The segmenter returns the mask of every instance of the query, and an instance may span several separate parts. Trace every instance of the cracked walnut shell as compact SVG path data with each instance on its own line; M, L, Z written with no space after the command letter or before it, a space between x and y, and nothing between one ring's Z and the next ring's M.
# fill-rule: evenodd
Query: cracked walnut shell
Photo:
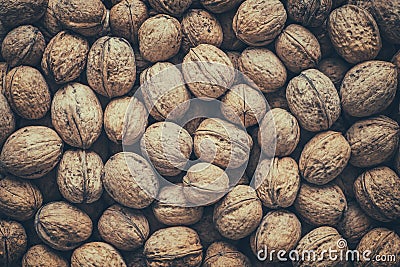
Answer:
M111 267L126 267L126 264L123 258L120 254L115 248L108 244L103 242L91 242L85 244L78 248L73 251L71 258L71 267L90 267L94 266Z

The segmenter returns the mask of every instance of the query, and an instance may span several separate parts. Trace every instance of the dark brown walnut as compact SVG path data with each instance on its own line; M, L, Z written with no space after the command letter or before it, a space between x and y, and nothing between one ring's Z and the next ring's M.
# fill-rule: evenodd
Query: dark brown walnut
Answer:
M400 23L400 2L395 0L391 0L387 1L370 1L372 6L372 13L379 27L381 33L384 38L395 44L400 44L400 30L398 26Z
M327 18L331 10L332 6L332 0L319 0L315 1L309 0L305 1L297 0L288 0L287 3L287 11L290 18L295 21L305 26L313 27L317 27L322 25Z
M222 200L215 205L213 216L214 224L222 236L234 240L239 240L251 234L258 226L262 218L262 204L255 190L249 186L245 185L238 185L233 188Z
M372 3L374 1L370 0L348 0L347 3L353 5L355 5L366 10L371 14L373 14ZM339 0L343 2L339 4L341 4L345 1Z
M317 134L304 146L299 162L299 167L302 177L309 182L314 184L321 185L329 183L339 175L347 165L351 154L351 148L348 142L340 132L328 131Z
M354 184L354 192L357 200L361 207L368 215L377 220L383 222L387 222L396 220L400 218L400 179L394 171L387 167L377 167L370 170L366 171L357 178Z
M86 64L87 56L89 49L89 44L85 39L76 34L61 31L54 37L49 42L44 52L41 66L46 76L51 77L58 84L66 83L74 80L79 77L79 76L84 69Z
M347 200L354 200L355 198L353 187L354 182L357 178L362 172L362 169L357 168L350 164L349 163L333 182L339 186L342 190L345 195Z
M345 196L339 186L331 184L320 186L303 183L300 188L299 193L295 201L294 206L299 215L308 223L315 226L328 225L334 226L340 221L347 208L347 202Z
M221 48L225 50L231 50L238 51L242 50L245 46L245 45L242 41L237 38L235 33L233 29L233 19L236 13L236 10L231 10L231 11L224 13L220 14L218 17L218 21L219 21L222 28L223 35L223 39L221 44Z
M38 119L43 118L50 108L51 102L51 97L49 88L43 75L35 68L28 66L20 66L13 69L8 73L6 78L5 95L13 111L20 116L27 119Z
M250 261L247 256L242 253L233 245L223 241L213 243L208 247L204 258L203 267L207 267L230 266L235 266L248 267L252 266Z
M50 172L57 164L61 158L63 147L63 143L61 139L55 131L45 126L29 126L20 129L15 132L8 138L3 147L0 156L0 165L5 168L8 172L20 177L30 179L40 178Z
M143 245L149 236L150 230L147 218L139 211L126 208L119 205L113 205L104 211L98 222L98 229L102 239L119 249L127 251L131 251Z
M20 258L24 253L27 247L27 237L26 232L23 226L19 223L14 221L4 220L0 220L0 237L2 241L0 244L0 265L5 267L14 266Z
M297 120L291 113L284 109L280 108L273 108L265 115L260 124L260 130L258 133L258 143L266 154L273 157L273 154L278 157L288 156L294 151L298 144L300 140L300 128Z
M274 209L281 208L286 208L292 206L300 188L300 177L297 163L294 159L287 157L279 158L275 157L272 161L267 159L262 160L258 166L254 174L256 189L257 194L264 206Z
M343 79L345 76L350 67L348 63L342 59L340 58L326 58L321 60L321 61L318 65L318 69L328 77L329 77L334 84L339 89Z
M59 0L47 0L47 6L46 11L45 11L43 16L39 22L39 27L46 38L51 38L59 32L62 31L62 26L60 22L54 13L55 7Z
M269 252L273 250L278 251L282 250L286 253L294 249L301 238L301 223L294 213L283 210L279 210L275 211L272 211L266 214L255 232L251 237L250 242L251 248L254 254L258 256L259 251L263 250L267 247ZM266 257L266 261L271 262L275 262L279 261L276 255L261 255Z
M222 28L216 17L208 12L204 10L200 9L192 9L184 14L181 24L182 32L182 49L185 51L189 51L189 49L197 46L200 44L210 44L219 47L223 40L223 33Z
M224 13L235 9L245 0L199 0L199 1L204 8L214 13Z
M105 173L103 179L103 184L105 189L114 200L123 205L132 208L141 209L150 205L153 201L158 192L159 186L157 176L153 171L150 164L143 157L131 152L121 152L112 156L106 163L104 169Z
M190 226L193 229L198 233L200 239L203 246L203 247L207 247L213 243L219 241L221 241L223 238L216 228L213 221L213 206L206 206L208 207L204 207L203 215L199 222Z
M332 81L325 75L321 72L315 69L310 69L302 72L290 81L286 89L286 96L290 110L297 119L302 127L306 130L316 132L329 129L336 121L339 118L341 110L339 95Z
M345 5L332 11L329 17L328 24L329 35L333 45L338 54L348 62L353 64L368 60L374 59L378 54L382 46L379 29L374 19L370 13L364 9L353 5Z
M302 26L295 24L291 24L287 26L279 36L275 44L276 53L290 71L297 73L310 68L315 68L318 64L322 56L321 52L321 48L319 43L317 39L309 30Z
M43 15L46 9L48 0L18 0L14 1L2 1L0 4L0 16L2 21L6 26L10 28L14 28L17 26L24 24L31 24L35 22L40 19Z
M91 242L85 244L78 248L73 251L71 258L71 267L90 267L94 266L111 267L126 267L126 264L123 258L120 254L114 247L109 244L102 242Z
M29 181L8 175L4 176L0 175L0 212L5 215L12 219L20 221L24 221L29 219L33 217L42 204L43 199L40 191L34 184Z
M289 111L288 100L287 102L286 95L286 88L281 88L276 91L271 93L268 93L264 95L268 102L271 109L276 108L280 108Z
M372 251L368 256L369 259L375 259L378 257L376 256L391 255L395 257L391 260L386 262L379 263L380 266L390 267L394 267L400 265L400 238L398 234L391 230L384 228L375 228L366 234L361 240L357 247L357 251ZM367 266L372 262L364 258L360 257L360 261L356 261L354 266L359 267Z
M198 267L201 265L203 256L202 249L198 235L195 231L187 227L178 226L176 227L172 227L161 229L152 234L145 244L144 249L144 255L146 256L148 267L162 267L166 266L183 267Z
M347 249L348 249L344 242L342 237L335 228L327 226L322 226L315 229L303 236L299 242L295 250L297 251L299 255L307 255L304 257L300 257L296 260L293 261L293 267L304 267L309 266L322 267L326 266L339 267L344 266L345 262L344 263L343 257L329 257L329 253L325 253L328 251L337 251L336 255L346 255ZM306 257L310 251L314 252L317 257Z
M374 227L374 222L359 206L356 202L348 202L348 210L345 212L343 217L337 226L338 230L348 242L353 244L357 244L364 235Z
M2 21L0 19L0 44L2 43L4 39L8 32L8 30ZM0 60L3 60L2 56L0 54Z
M96 92L109 98L112 98L124 95L130 91L135 83L136 75L136 68L134 51L128 41L122 38L112 37L105 36L98 39L92 46L89 52L88 56L86 73L89 86Z
M142 136L148 123L148 113L143 103L141 103L136 97L124 97L112 100L107 106L104 112L104 129L109 139L117 144L121 144L130 145L138 141Z
M126 256L124 256L125 261L127 265L127 267L147 267L146 258L143 253L143 248L139 249L138 249L134 252Z
M391 60L394 65L396 65L396 66L398 73L398 87L400 84L400 50L393 56L392 60Z
M241 53L237 51L226 51L227 56L228 56L232 63L235 71L235 80L233 84L238 84L243 83L242 77L240 72L239 71L239 59L241 55Z
M287 14L283 4L278 0L265 1L263 0L248 0L241 4L233 20L233 28L238 38L247 44L253 46L264 46L273 42L283 29L287 18Z
M266 93L273 92L285 85L287 78L287 72L285 67L279 58L271 51L265 48L253 48L251 47L244 50L241 55L238 62L238 67L241 72L248 81L248 82L253 83L262 91Z
M35 66L39 65L41 59L46 46L44 37L42 33L36 27L29 25L25 25L14 29L9 32L5 37L2 43L1 50L3 58L6 60L10 67L14 67L20 65L26 65Z
M55 129L66 143L72 146L85 149L89 148L96 140L99 136L101 132L103 121L103 112L98 98L90 87L79 83L70 83L58 90L54 96L52 103L51 110L52 123Z
M165 13L174 16L180 16L189 8L193 1L191 0L179 0L175 1L167 0L168 1L162 0L148 0L148 2L152 8L161 13Z
M321 26L314 28L309 28L309 29L314 35L317 39L320 45L321 50L322 58L326 58L332 56L336 56L332 43L329 36L327 19Z
M181 26L178 20L166 14L160 14L146 20L141 26L138 33L139 47L140 52L144 59L155 63L156 62L168 60L177 54L181 46L182 37Z
M33 267L37 266L46 267L69 267L68 262L62 257L45 245L36 245L31 247L24 255L22 261L22 267Z
M384 116L377 116L369 119L361 120L353 124L347 131L345 136L351 147L351 154L350 163L355 166L360 167L368 167L380 164L390 159L395 153L397 149L399 141L399 134L400 128L396 121Z
M16 123L15 118L15 116L9 105L5 96L0 92L0 114L3 114L0 118L0 145L4 143L8 136L12 134L15 130Z
M92 203L96 201L101 197L103 190L101 179L104 173L102 160L98 154L94 152L82 150L68 150L63 155L58 167L57 174L57 181L58 187L63 197L67 200L73 203Z
M367 117L384 111L392 102L394 100L397 89L398 79L398 73L395 65L389 62L381 61L367 61L357 65L348 71L343 80L340 90L341 101L343 109L345 112L352 116L359 117Z

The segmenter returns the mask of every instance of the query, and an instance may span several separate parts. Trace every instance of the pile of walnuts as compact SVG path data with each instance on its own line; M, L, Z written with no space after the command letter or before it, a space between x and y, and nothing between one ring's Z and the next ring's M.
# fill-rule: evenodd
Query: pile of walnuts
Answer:
M0 0L0 266L47 267L149 267L352 266L400 266L400 153L399 149L400 27L400 0L68 0ZM380 255L393 256L385 263L327 257L291 259L282 263L277 251L313 251L320 253L328 249L345 253L349 250L371 251L370 259ZM181 126L167 119L171 113L182 118L189 108L188 101L194 98L221 101L223 118L197 118ZM235 180L234 173L226 170L239 168L245 165L245 173ZM126 145L139 147L136 153L122 148ZM265 248L276 253L260 259ZM174 184L166 185L160 182L160 175ZM188 159L200 161L185 169ZM142 99L135 97L140 86ZM225 68L208 67L211 63ZM160 76L167 69L168 76Z

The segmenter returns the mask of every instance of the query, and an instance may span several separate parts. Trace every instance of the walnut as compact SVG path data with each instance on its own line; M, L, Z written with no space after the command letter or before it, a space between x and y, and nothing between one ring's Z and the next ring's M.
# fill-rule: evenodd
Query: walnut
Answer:
M254 176L256 184L256 190L257 194L264 206L274 209L279 208L286 208L292 206L300 188L300 178L298 166L295 160L289 157L282 158L274 158L272 161L267 159L262 160L255 172Z
M20 116L27 119L38 119L43 118L50 108L51 102L51 97L49 88L43 75L35 68L27 66L19 66L8 72L6 79L5 94L12 109Z
M164 61L170 59L178 53L181 46L182 35L179 21L171 16L163 14L159 14L146 20L141 26L138 33L139 45L140 52L144 59L153 62Z
M212 12L213 13L225 13L232 10L234 10L245 0L199 0L199 1L204 8Z
M370 14L374 14L371 12L373 12L372 7L372 2L374 1L368 0L348 0L347 3L348 4L354 5L364 9L368 11ZM343 4L344 1L342 0L335 0L343 3L340 3L336 6Z
M225 50L230 50L241 51L244 47L245 49L245 44L240 40L237 38L235 33L233 29L233 19L236 13L236 10L232 10L230 11L225 13L219 14L218 19L222 28L223 35L223 39L221 44L221 48Z
M244 50L241 55L239 59L238 65L239 69L244 76L250 83L254 83L260 90L266 93L273 92L285 85L287 78L287 72L285 67L279 58L271 51L265 48L251 48L251 47Z
M206 206L208 207L204 207L203 215L199 222L190 226L192 228L198 233L200 239L203 246L207 247L214 242L222 240L223 238L216 228L214 223L213 220L213 206Z
M42 241L46 244L55 249L65 251L73 249L79 246L83 242L89 238L92 232L92 222L89 216L79 209L67 203L67 202L60 201L58 202L52 202L42 206L36 214L35 219L35 230Z
M123 205L132 208L141 209L150 205L157 194L159 188L158 179L156 175L153 171L150 164L142 157L132 152L121 152L112 156L106 163L104 167L105 173L103 179L103 184L105 189L114 200Z
M345 195L347 200L351 200L350 199L354 200L355 198L353 187L354 182L357 178L362 172L362 170L353 166L354 165L348 164L344 169L337 177L333 182L339 186L342 190Z
M9 172L19 177L31 179L39 178L47 174L56 166L60 159L62 154L63 146L62 140L54 130L44 126L29 126L20 129L15 132L8 138L3 147L0 156L0 165L6 169Z
M250 260L234 246L232 244L225 242L221 241L217 242L211 244L207 250L202 267L207 267L230 266L235 266L248 267L252 266Z
M9 70L9 65L5 62L0 62L0 93L4 95L5 93L5 89L6 77Z
M85 85L78 83L70 83L58 90L54 96L51 108L51 116L54 127L66 143L72 146L85 149L90 147L96 140L99 136L101 132L103 121L103 112L99 101L92 89Z
M2 1L0 4L0 16L2 21L6 26L10 28L14 28L17 26L24 24L31 24L35 22L40 19L43 15L46 9L48 0L17 0L13 1Z
M329 77L336 87L337 88L339 88L342 82L342 81L350 67L348 63L340 58L326 58L322 60L321 61L318 66L318 69L328 77Z
M338 118L339 118L341 110L339 96L335 87L331 80L326 75L315 69L304 70L299 76L292 79L289 83L286 90L286 97L291 111L298 120L301 126L306 130L316 132L329 129Z
M288 102L286 98L286 88L281 88L274 92L268 93L264 95L271 109L276 108L280 108L288 111L290 110L288 104Z
M125 257L125 262L126 260L127 267L147 267L146 258L143 253L143 248L139 249L134 251L136 252L131 253Z
M110 11L110 25L112 34L119 37L122 37L128 40L132 43L137 44L138 33L139 29L142 24L148 17L148 13L147 6L142 1L138 0L124 0L117 4L112 7Z
M2 43L1 48L1 52L4 58L12 68L19 65L27 65L36 66L40 63L44 51L46 46L43 34L36 27L29 25L25 25L14 29L9 32L5 37Z
M75 80L81 73L84 70L89 50L89 44L85 39L76 34L61 31L54 37L49 42L44 52L41 66L46 76L51 77L58 84L63 84Z
M262 0L248 0L241 4L233 20L233 28L238 38L247 44L253 46L264 46L274 41L274 40L280 33L284 27L287 18L287 14L283 4L277 0L266 1Z
M215 226L221 234L223 236L230 239L237 240L241 239L251 234L258 226L262 218L262 204L254 189L246 185L238 185L233 188L222 200L215 205L214 209L213 218Z
M42 266L43 267L55 267L53 266L62 267L70 267L67 261L55 252L45 245L35 245L28 250L23 257L22 262L22 267Z
M381 33L383 37L391 42L396 44L400 44L400 30L398 26L400 22L400 5L399 1L393 0L387 1L370 1L372 6L372 13L379 27Z
M330 39L328 29L328 24L326 19L325 21L321 26L314 28L309 28L309 29L314 35L317 39L320 45L321 50L322 58L326 58L332 56L338 56L335 54L335 50Z
M0 92L0 114L3 114L0 118L0 145L2 145L9 135L11 135L15 130L16 123L15 118L15 116L10 107L5 96Z
M91 242L85 244L78 248L73 251L71 258L71 267L89 267L93 266L114 267L126 267L126 263L120 254L115 248L108 244L103 242Z
M361 120L353 124L347 131L345 136L351 147L351 154L350 163L355 166L360 167L367 167L376 165L384 162L391 158L395 154L399 141L399 134L400 128L396 121L384 116L377 116L369 119Z
M0 237L2 241L0 244L0 266L12 266L11 264L16 262L22 256L26 249L27 245L27 236L24 227L20 223L13 221L4 220L0 219Z
M202 261L202 245L200 244L200 240L196 232L190 228L179 226L172 227L161 229L152 234L145 244L144 249L144 255L146 256L148 267L155 267L170 266L179 267L197 267L201 265Z
M332 11L329 17L328 24L329 35L333 45L338 54L344 58L348 62L353 64L368 60L374 59L378 54L382 46L382 44L378 27L372 15L367 11L354 5L345 5Z
M392 102L394 100L397 89L398 80L398 73L395 65L389 62L381 61L368 61L357 65L348 71L343 80L340 90L341 101L343 110L352 116L359 117L367 117L384 111Z
M294 205L299 215L308 223L315 226L328 225L334 226L339 222L347 208L347 202L345 196L342 191L337 185L331 184L320 186L303 183L300 188L299 193L295 201Z
M320 26L327 18L331 10L332 6L332 0L319 0L315 2L310 0L306 1L294 0L289 0L287 3L287 11L290 18L295 21L305 26L316 27Z
M148 237L150 232L148 220L140 211L126 208L119 205L113 205L104 211L98 222L98 228L101 238L119 249L129 251L134 250L144 244Z
M180 16L189 8L192 3L192 0L176 0L172 1L158 0L147 0L151 7L152 7L156 10L161 13L165 13L174 16Z
M317 39L309 30L302 26L295 24L291 24L287 26L279 36L275 44L276 53L283 62L288 69L294 73L298 73L306 69L315 68L319 62L321 58L321 48L319 43Z

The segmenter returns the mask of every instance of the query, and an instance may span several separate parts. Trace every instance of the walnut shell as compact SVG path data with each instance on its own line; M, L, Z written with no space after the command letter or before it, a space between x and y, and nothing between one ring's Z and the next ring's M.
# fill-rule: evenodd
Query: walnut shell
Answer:
M62 140L55 131L47 127L41 126L29 126L20 129L13 133L6 141L2 149L0 157L0 165L5 168L9 172L20 177L30 179L40 178L48 173L56 166L60 159L62 154L63 146Z
M14 29L9 32L5 37L2 43L1 48L1 52L4 58L11 67L14 67L20 65L25 65L36 66L40 63L44 51L46 46L43 34L36 27L29 25L25 25Z
M84 69L86 64L87 56L89 49L89 44L85 39L76 34L61 31L54 37L49 42L44 52L41 66L46 76L51 77L58 84L66 83L74 80L79 77L79 76Z
M298 166L296 161L288 156L283 158L274 158L272 161L267 159L261 161L256 170L254 176L256 180L256 190L257 194L264 206L274 209L279 208L286 208L291 206L295 200L300 187L300 178Z
M207 247L213 243L214 242L222 240L223 238L216 228L214 223L213 220L213 206L206 206L208 207L204 207L203 215L199 222L190 226L193 229L198 233L200 239L203 246L203 247Z
M51 102L51 97L49 88L43 75L35 68L27 66L20 66L13 69L7 74L6 81L5 94L12 109L20 116L27 119L42 119L50 108Z
M327 18L331 10L332 6L332 0L305 1L295 0L288 0L287 3L287 11L290 18L295 21L305 26L316 27L321 26Z
M392 102L394 100L397 89L398 79L398 73L395 65L389 62L381 61L368 61L357 65L347 72L343 80L340 90L341 103L344 111L348 113L349 115L357 117L367 117L384 111Z
M374 1L368 0L348 0L347 3L348 4L355 5L366 10L371 14L373 14L372 3ZM341 1L343 3L340 3L336 6L343 4L344 1L342 0L335 0L339 2Z
M85 149L89 148L96 140L99 136L101 132L103 121L103 112L99 101L92 89L85 85L78 83L70 83L58 90L54 96L51 108L51 118L55 129L66 143L72 146Z
M315 69L304 70L299 76L292 79L289 83L286 90L286 96L290 110L298 120L301 126L308 131L316 132L329 129L340 116L341 109L339 96L335 87L331 80L326 75Z
M328 77L329 77L336 87L337 88L339 88L342 82L342 81L346 74L349 69L349 65L347 62L340 58L326 58L322 60L321 61L318 66L318 69Z
M252 267L250 260L234 246L231 244L226 242L220 241L221 242L216 242L210 245L207 249L204 260L202 267L206 267L230 266Z
M251 137L244 130L233 124L223 120L215 118L210 118L203 121L199 126L194 134L194 151L197 157L199 157L202 161L209 162L220 167L233 169L241 166L248 161L250 150L253 144Z
M294 73L298 73L306 69L315 68L319 62L322 56L321 52L321 48L319 43L317 39L309 30L302 26L295 24L291 24L287 26L279 36L275 44L276 53L283 62L288 69Z
M138 33L139 45L140 52L144 59L155 63L156 62L168 60L177 54L181 46L182 35L179 21L171 16L164 14L160 14L146 20L141 26Z
M79 248L75 249L71 257L71 267L89 267L93 266L112 267L126 267L126 263L120 254L115 248L108 244L103 242L91 242L83 245Z
M0 118L0 145L4 143L8 136L12 134L15 130L16 123L14 114L9 105L5 96L1 93L0 94L0 114L3 114Z
M214 13L224 13L235 9L245 0L199 0L199 1L204 8Z
M0 62L0 93L4 95L5 93L5 91L6 77L9 70L9 65L5 62Z
M103 240L113 245L118 249L129 251L134 250L144 244L148 237L150 232L149 224L147 219L139 210L133 210L117 205L113 205L104 211L98 222L98 230Z
M174 16L180 16L189 8L193 1L191 0L177 0L173 1L153 0L148 0L148 2L152 8L161 13L165 13Z
M299 215L308 223L315 226L328 225L334 226L338 223L347 209L347 204L345 196L342 191L337 185L331 184L320 186L303 183L300 188L299 193L295 201L294 205Z
M378 27L372 15L367 11L354 5L345 5L332 11L329 17L328 26L329 35L333 45L338 54L348 62L353 64L368 60L374 59L378 54L382 46L382 43Z
M395 154L399 141L399 134L400 128L396 121L384 116L375 117L359 121L353 124L347 131L345 136L351 147L351 154L350 163L355 166L360 167L370 167L384 162L391 158Z
M132 208L141 209L150 205L157 194L159 188L158 179L156 175L153 171L150 164L142 157L136 154L129 152L121 152L112 156L106 163L104 167L105 173L103 179L103 184L105 189L114 200L123 205Z
M55 249L65 251L73 249L79 246L83 242L89 238L92 232L92 222L89 216L79 209L67 203L67 202L60 201L58 202L52 202L42 206L36 214L34 223L37 234L44 243Z
M233 188L222 200L215 205L214 209L213 218L215 226L221 234L223 236L230 239L237 240L241 239L251 234L258 226L262 218L262 204L254 189L246 185L238 185Z
M67 261L59 255L53 251L46 245L35 245L28 250L23 257L22 262L22 267L31 267L35 266L48 267L55 267L53 266L62 267L70 267Z
M24 227L20 223L13 221L4 220L0 220L0 237L2 241L0 244L0 265L5 267L12 266L11 264L16 262L22 256L26 249L27 245L27 236Z
M400 5L399 1L393 0L388 1L371 1L372 9L372 13L379 27L381 33L384 38L395 44L400 44L400 30L398 26L400 22Z
M265 1L263 0L247 0L241 4L233 20L233 28L238 38L247 44L253 46L264 46L274 41L274 40L280 33L283 29L287 18L287 14L283 4L278 0Z
M223 39L221 44L221 48L225 50L230 50L241 51L244 47L245 49L245 44L240 40L237 37L233 29L233 19L236 13L236 10L232 9L234 10L228 11L230 12L223 13L218 16L218 20L221 26L223 35ZM231 2L233 1L228 1Z
M266 93L273 92L285 85L287 78L287 72L285 67L279 58L271 51L265 48L253 48L251 47L244 50L241 55L239 59L238 64L239 70L243 73L250 83L254 83L260 90Z
M271 109L276 108L280 108L288 111L290 110L288 104L288 102L286 98L286 88L281 88L274 92L268 93L264 95L268 102Z
M10 28L14 28L17 26L24 24L31 24L35 22L41 18L46 10L48 0L16 0L14 1L5 1L0 3L0 16L2 21L6 26Z
M345 195L347 200L354 200L355 198L353 187L354 182L357 178L362 172L362 170L353 166L354 165L348 164L344 169L333 182L339 186L342 190Z
M64 153L57 170L57 181L58 187L63 197L67 200L73 203L92 203L98 200L101 196L103 191L101 178L104 173L102 160L99 155L93 152L82 150L69 150Z
M383 222L393 221L400 218L400 179L394 171L387 167L377 167L370 170L366 171L357 178L354 184L354 191L358 202L363 210L374 219Z
M147 267L146 258L143 253L143 248L139 249L125 257L125 262L126 260L127 267Z

